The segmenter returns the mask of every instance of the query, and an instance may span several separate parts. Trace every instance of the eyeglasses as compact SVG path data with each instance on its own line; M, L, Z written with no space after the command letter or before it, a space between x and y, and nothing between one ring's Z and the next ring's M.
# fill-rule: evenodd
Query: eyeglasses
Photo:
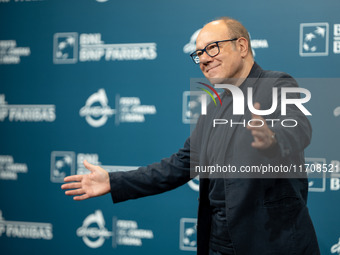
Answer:
M219 54L220 52L219 43L223 42L234 41L238 39L239 38L235 38L231 39L218 41L213 42L207 45L206 46L204 49L197 50L190 54L191 57L195 64L199 64L200 63L200 59L199 59L204 53L205 52L211 57L213 57Z

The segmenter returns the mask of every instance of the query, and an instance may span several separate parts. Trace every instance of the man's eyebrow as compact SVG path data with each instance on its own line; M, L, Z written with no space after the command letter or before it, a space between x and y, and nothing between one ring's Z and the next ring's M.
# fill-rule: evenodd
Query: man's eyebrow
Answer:
M214 42L216 42L216 40L211 40L213 41L209 41L208 44L207 42L203 48L196 48L196 52L198 50L202 50L208 45Z

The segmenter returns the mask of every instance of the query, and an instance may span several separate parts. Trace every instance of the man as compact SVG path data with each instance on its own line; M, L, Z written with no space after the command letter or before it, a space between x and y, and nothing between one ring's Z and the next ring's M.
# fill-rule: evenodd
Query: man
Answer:
M249 92L248 88L252 88L254 105L252 111L246 109L243 115L234 116L232 90L226 90L221 96L221 106L209 105L206 114L201 116L192 134L185 143L183 148L169 158L157 163L128 172L108 173L100 167L84 162L85 167L92 172L87 175L66 177L64 182L75 182L62 185L68 195L73 195L75 200L81 200L110 193L114 203L168 191L184 184L195 175L189 172L197 166L230 165L239 170L245 166L256 166L269 165L274 166L303 165L304 161L303 149L309 144L311 137L311 128L309 122L299 108L288 104L286 118L295 120L298 125L288 128L281 125L281 107L269 114L268 119L278 120L269 126L263 117L253 114L260 109L269 109L272 105L272 88L280 89L298 86L287 74L262 70L254 61L252 54L248 32L238 21L228 18L222 18L206 24L199 34L196 43L196 51L191 54L194 61L199 64L204 76L213 84L231 84L240 89L246 97ZM200 173L200 200L198 214L197 255L235 254L239 255L276 254L320 254L314 229L306 206L308 187L304 174L301 178L259 178L255 175L235 176L228 174L207 176ZM240 122L242 117L246 120L254 119L246 128L241 125L212 125L214 119L228 119L235 124ZM291 93L290 98L298 98L297 93ZM278 98L282 97L279 89Z

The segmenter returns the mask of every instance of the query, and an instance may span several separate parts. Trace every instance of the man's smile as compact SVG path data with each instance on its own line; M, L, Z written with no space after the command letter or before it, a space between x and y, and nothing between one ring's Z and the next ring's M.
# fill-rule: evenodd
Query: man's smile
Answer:
M212 70L220 66L220 64L210 67L208 67L206 71L208 73Z

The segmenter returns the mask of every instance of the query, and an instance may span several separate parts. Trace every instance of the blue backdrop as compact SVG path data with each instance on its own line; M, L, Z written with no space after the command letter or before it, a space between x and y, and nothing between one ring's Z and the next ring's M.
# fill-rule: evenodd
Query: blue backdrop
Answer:
M103 166L107 171L128 170L157 161L177 151L190 133L190 124L196 120L190 113L187 93L190 89L190 78L203 76L198 68L188 55L193 49L198 30L206 23L217 17L230 16L241 21L249 29L256 60L263 68L287 72L299 80L300 86L309 89L313 96L307 107L312 113L313 141L306 151L306 163L339 165L340 90L339 81L340 51L340 3L328 0L279 1L269 2L264 0L240 2L223 0L205 1L200 0L174 1L60 0L0 0L0 240L0 254L7 254L165 254L194 254L196 249L197 180L193 181L173 191L159 195L113 205L109 195L77 203L65 195L60 186L65 175L87 173L82 164L83 159ZM340 254L340 207L339 203L340 171L326 174L311 174L308 206L315 226L322 254Z

